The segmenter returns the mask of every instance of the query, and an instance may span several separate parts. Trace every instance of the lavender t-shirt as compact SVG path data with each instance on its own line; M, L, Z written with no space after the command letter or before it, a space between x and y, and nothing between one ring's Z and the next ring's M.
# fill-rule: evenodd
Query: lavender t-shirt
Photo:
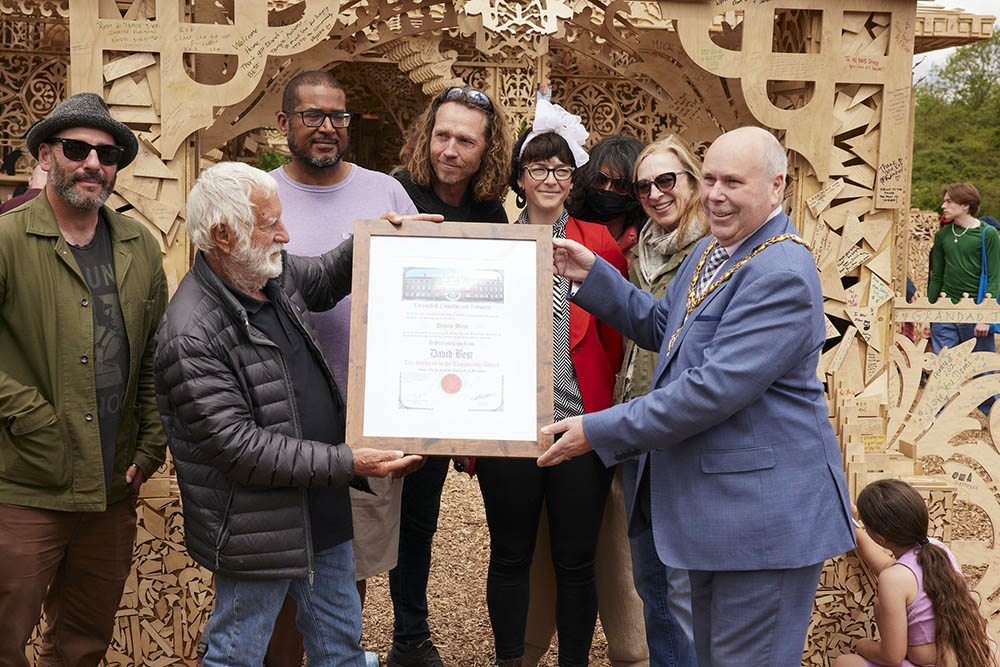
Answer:
M352 164L348 176L340 183L329 186L304 185L291 179L281 166L270 173L278 183L279 197L283 208L282 220L291 238L285 249L290 253L307 256L317 256L334 248L351 236L355 219L374 219L391 210L404 214L416 214L417 210L400 183L390 176ZM350 296L329 311L311 314L319 332L319 342L330 366L342 397L346 400L348 371L350 320Z

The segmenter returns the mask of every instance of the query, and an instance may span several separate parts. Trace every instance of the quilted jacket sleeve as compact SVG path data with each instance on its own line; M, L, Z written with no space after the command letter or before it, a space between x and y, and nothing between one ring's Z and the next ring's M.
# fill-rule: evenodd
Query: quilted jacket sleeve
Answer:
M291 280L301 293L306 305L310 311L325 311L330 309L351 292L353 261L353 236L320 257L306 257L287 255L288 276L285 280Z
M212 344L200 339L180 334L166 339L158 338L155 358L157 398L172 449L181 449L179 458L204 461L238 483L264 487L316 487L345 485L352 479L354 465L352 453L347 446L301 439L258 426L239 379L224 353L214 351Z

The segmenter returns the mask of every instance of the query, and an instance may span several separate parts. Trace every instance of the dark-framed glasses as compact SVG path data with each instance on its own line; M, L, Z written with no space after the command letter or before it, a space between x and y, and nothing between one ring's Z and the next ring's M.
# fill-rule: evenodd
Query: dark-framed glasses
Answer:
M594 185L597 189L604 190L609 190L622 195L629 194L631 184L629 178L613 178L601 170L596 176L594 180Z
M464 100L477 107L489 113L493 113L494 110L492 102L486 94L473 88L465 86L454 86L443 91L439 96L439 102L453 101L458 100Z
M305 111L290 111L285 113L300 115L303 124L307 127L321 127L328 117L333 128L345 128L349 127L351 119L351 114L344 111L325 112L317 110L309 110Z
M547 167L540 165L532 165L524 167L524 171L535 181L544 181L551 172L557 181L566 181L570 179L575 168L569 166Z
M651 180L639 180L632 184L633 193L638 197L643 198L650 196L651 186L655 184L656 188L662 193L672 191L675 186L678 175L688 173L684 171L677 172L665 172L656 176Z
M45 141L50 145L58 143L62 145L64 157L71 161L77 162L86 160L92 151L96 151L99 162L106 166L114 166L119 164L125 150L123 146L102 144L96 146L79 140L60 137L54 137Z

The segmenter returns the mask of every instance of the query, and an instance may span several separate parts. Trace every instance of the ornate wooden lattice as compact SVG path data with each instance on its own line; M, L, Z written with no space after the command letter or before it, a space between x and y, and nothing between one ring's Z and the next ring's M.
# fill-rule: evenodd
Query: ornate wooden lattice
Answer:
M19 3L3 0L0 4L0 108L3 121L0 125L0 160L5 160L12 154L22 149L24 135L33 123L47 116L55 105L65 97L69 47L69 35L66 17L68 10L66 3ZM29 157L17 164L20 172L28 171Z
M777 9L767 2L568 2L564 0L402 0L274 2L270 7L249 0L193 1L184 12L158 14L155 0L112 2L0 0L4 23L14 13L71 22L72 91L102 91L117 116L140 134L141 157L121 175L113 203L143 221L162 242L169 279L175 285L190 256L181 226L184 196L202 157L239 136L247 152L268 141L259 130L272 124L284 83L303 69L335 68L360 108L383 114L386 127L402 128L430 95L457 80L477 85L502 101L517 121L529 119L536 82L550 78L567 107L586 118L595 136L627 131L646 139L675 130L698 150L727 128L760 123L781 137L794 158L788 206L814 248L824 291L830 347L817 370L828 385L853 487L876 475L912 475L921 468L939 479L928 483L930 501L943 504L942 537L950 526L960 558L966 560L996 629L998 586L993 550L996 540L996 448L950 443L976 432L967 414L986 396L1000 392L993 379L973 377L993 365L959 350L935 359L892 334L894 309L912 319L994 317L987 306L931 307L919 302L906 311L892 296L901 289L908 253L910 66L916 31L925 39L946 37L951 27L918 21L913 1L889 0L874 8L862 1L792 0ZM167 478L159 478L143 502L136 572L130 581L109 660L117 664L163 664L193 657L193 637L211 596L206 573L184 561L176 494ZM805 662L818 665L871 627L854 612L872 601L870 584L850 556L833 561L824 572ZM927 367L937 376L919 397L919 370ZM391 157L394 145L372 149Z

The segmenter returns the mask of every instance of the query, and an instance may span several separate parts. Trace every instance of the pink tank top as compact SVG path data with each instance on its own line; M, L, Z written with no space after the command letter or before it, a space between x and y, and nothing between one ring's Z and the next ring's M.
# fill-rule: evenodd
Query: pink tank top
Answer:
M916 546L905 553L894 563L903 565L912 571L916 578L918 586L918 594L911 604L907 606L907 644L911 646L935 643L936 624L931 601L923 588L923 573L922 568L916 560L921 546ZM954 556L946 546L935 538L929 538L930 542L943 549L947 554L955 570L962 573Z

